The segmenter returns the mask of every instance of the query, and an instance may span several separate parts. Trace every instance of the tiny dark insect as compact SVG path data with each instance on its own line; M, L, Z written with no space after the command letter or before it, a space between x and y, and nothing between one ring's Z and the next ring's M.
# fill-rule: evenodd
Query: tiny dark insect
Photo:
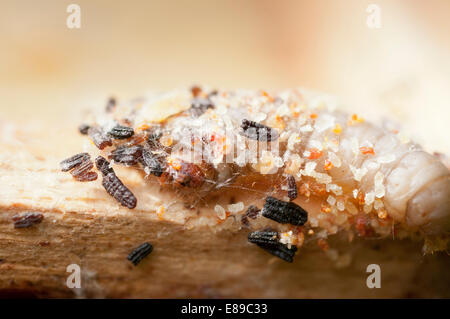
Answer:
M106 112L112 112L116 106L117 102L116 104L116 99L112 97L107 101L107 103L105 108Z
M131 252L128 256L127 259L133 263L136 266L148 255L152 252L153 248L151 244L147 242L142 244Z
M297 185L295 179L293 175L288 175L287 178L288 196L290 200L293 200L297 198L298 194Z
M101 129L94 127L90 127L88 131L88 134L94 144L101 150L108 146L112 146L112 141L108 136L108 135L104 133Z
M192 101L190 110L189 110L191 115L195 117L199 117L209 109L214 107L214 103L213 105L212 101L207 98L194 98Z
M136 146L129 146L131 147L124 146L120 146L113 150L107 158L112 159L116 162L127 165L133 165L137 164L142 155L142 146L138 145L134 145Z
M250 205L244 215L242 215L241 220L242 224L246 225L244 226L250 226L248 218L255 219L258 215L260 211L261 210L257 207L253 205Z
M111 129L108 133L108 135L115 139L124 139L132 137L134 135L134 131L133 128L125 126L119 125L117 125Z
M12 219L14 222L14 227L17 228L26 228L31 226L35 224L41 223L44 217L43 214L36 212L30 212L19 215L19 214L14 215Z
M278 232L274 231L257 231L249 233L248 237L248 241L251 243L257 244L276 245L279 243L279 236Z
M259 123L245 119L242 120L242 121L240 134L246 137L254 140L263 141L272 141L277 140L279 136L277 131L269 127Z
M304 225L306 222L308 217L308 213L302 208L296 204L292 202L288 202L282 201L268 195L262 211L263 216L283 224L287 223L298 226Z
M142 152L142 164L150 170L150 173L158 177L160 177L164 171L165 167L162 162L162 160L155 155L150 151L146 149L145 148Z
M102 172L103 176L102 184L106 191L122 205L130 209L136 208L137 200L133 194L121 181L116 175L114 171L110 166L108 161L100 156L96 158L96 165L99 171Z
M62 171L64 172L69 171L79 165L83 162L90 159L90 155L87 153L80 153L72 156L60 162L60 166Z
M88 129L89 131L90 126L86 124L81 124L78 128L79 132L84 135L87 135L88 133Z

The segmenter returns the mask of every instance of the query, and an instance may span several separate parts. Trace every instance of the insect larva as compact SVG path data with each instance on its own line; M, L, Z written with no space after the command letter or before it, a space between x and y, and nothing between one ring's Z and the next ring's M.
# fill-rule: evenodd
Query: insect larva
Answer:
M134 145L136 146L121 146L112 151L108 157L109 159L113 159L116 162L127 165L133 165L137 164L142 155L142 146L138 145Z
M279 236L278 232L272 231L257 231L249 233L248 237L248 241L251 243L258 244L264 244L269 245L267 244L276 245L279 243Z
M90 155L87 153L80 153L72 156L60 162L60 166L62 171L64 172L69 171L75 167L79 165L84 161L90 159Z
M195 117L199 117L209 109L214 108L214 104L208 99L203 98L199 98L197 97L192 100L190 111L190 114Z
M292 200L296 199L298 195L297 185L295 179L293 175L288 175L287 179L288 195L289 199Z
M145 242L135 249L128 255L127 259L133 263L136 266L147 256L152 252L153 248L151 244L147 242Z
M60 164L62 171L71 171L72 176L77 180L83 182L96 180L98 176L96 172L89 171L93 168L93 164L88 153L79 153L65 160L63 160Z
M308 214L305 210L296 204L292 202L288 202L282 201L268 195L262 211L263 216L283 224L287 223L298 226L304 225L307 221Z
M89 157L85 159L72 170L71 173L74 177L80 176L84 174L93 168L93 164Z
M150 173L158 177L160 177L164 171L164 169L163 165L158 157L154 155L151 151L144 149L142 152L142 164L149 169Z
M94 144L101 150L108 146L112 146L112 140L100 129L96 127L90 127L88 131L88 134Z
M36 224L41 223L44 217L43 214L36 212L30 212L19 215L18 214L14 216L13 216L12 220L14 221L14 227L17 228L26 228Z
M254 219L259 215L260 211L261 210L257 207L253 205L250 205L244 215L242 215L241 220L242 224L246 225L244 226L250 226L248 218Z
M81 124L78 128L79 132L83 135L87 135L88 133L88 129L89 131L90 126L86 124Z
M106 191L122 205L130 209L136 208L137 200L133 194L121 181L116 175L113 169L109 166L109 162L105 159L100 156L96 158L96 165L98 169L102 172L103 176L102 184Z
M77 181L83 182L87 182L96 180L98 178L98 174L97 173L92 171L88 171L81 175L75 176L74 176Z
M245 136L250 139L262 141L273 141L278 139L279 135L277 131L269 127L259 123L245 119L242 120L242 121L240 134Z
M264 231L257 231L249 233L248 237L248 241L255 244L259 247L276 256L288 262L293 262L293 258L297 250L297 246L293 245L289 248L285 245L279 242L279 236L278 232L270 230Z
M108 135L115 139L124 139L132 137L134 135L134 131L133 128L125 126L119 125L117 125L111 129L108 133Z

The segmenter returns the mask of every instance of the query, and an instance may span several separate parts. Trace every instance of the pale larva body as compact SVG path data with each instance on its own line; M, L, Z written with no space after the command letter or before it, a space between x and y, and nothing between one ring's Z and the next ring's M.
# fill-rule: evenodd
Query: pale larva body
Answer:
M384 177L385 194L382 198L388 213L395 221L404 222L409 227L414 228L418 227L427 233L441 233L450 231L450 176L448 168L436 157L423 151L419 146L409 142L403 141L394 134L365 121L355 125L345 125L340 136L340 146L337 154L342 162L341 169L328 171L334 180L347 189L357 189L366 193L374 190L374 180L377 173ZM360 143L370 143L374 153L365 155L358 150L356 154L352 148L352 143L355 139ZM356 181L351 170L350 165L358 170L368 169L360 181ZM309 139L318 139L323 138L324 133L314 132ZM349 116L334 113L335 119L348 120Z
M324 220L334 220L341 228L363 213L388 228L391 220L407 229L433 234L447 233L450 228L450 171L435 157L425 152L418 146L406 140L400 135L372 124L355 115L349 115L335 110L327 98L300 90L291 90L270 94L264 91L222 91L197 93L194 97L189 90L182 89L158 95L153 95L146 101L126 106L120 106L106 116L118 121L125 118L135 130L135 138L157 131L161 136L159 141L165 148L168 172L161 177L165 181L184 181L190 179L189 173L179 171L184 162L194 162L192 155L186 155L180 150L200 145L203 153L199 163L207 166L207 171L195 168L210 185L215 183L217 189L232 184L236 176L250 174L294 176L299 188L299 200L313 196L320 201L318 217ZM260 138L260 134L251 134L244 131L250 128L259 130L262 126L276 131L271 136L276 136L277 148L268 147L255 161L253 156L234 154L230 159L229 154L240 149L248 150L255 142L260 147L274 138ZM189 183L179 182L180 186L187 188Z

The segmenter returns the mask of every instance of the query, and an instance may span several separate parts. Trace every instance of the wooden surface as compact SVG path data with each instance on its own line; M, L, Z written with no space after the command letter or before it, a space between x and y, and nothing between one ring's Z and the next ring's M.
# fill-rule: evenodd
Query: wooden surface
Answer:
M354 242L349 242L346 234L330 238L328 254L318 248L316 241L307 240L296 256L293 264L285 263L246 241L249 229L241 229L232 221L218 225L199 222L200 217L215 216L211 208L198 215L198 211L181 207L168 213L162 221L151 207L151 199L132 210L122 208L105 193L96 191L99 186L94 183L80 184L73 181L69 174L60 172L55 166L61 154L74 152L79 139L76 134L67 133L73 139L66 139L66 146L59 148L46 147L42 144L61 145L61 137L66 130L61 128L59 137L42 131L14 133L19 138L1 142L3 150L0 163L0 260L0 296L157 298L175 297L238 298L347 298L375 297L392 298L415 297L450 297L449 257L444 253L424 256L421 251L423 243L389 238L381 240L355 238ZM15 229L11 217L17 213L37 210L45 215L42 223L26 229ZM131 250L147 240L154 245L154 252L135 268L126 258ZM73 262L81 267L82 289L68 289L65 284L68 274L65 268ZM368 289L366 285L366 267L370 264L380 264L382 285L380 289ZM133 189L141 200L146 192L164 198L164 194L134 184ZM54 182L46 188L47 181ZM33 191L33 185L40 190Z

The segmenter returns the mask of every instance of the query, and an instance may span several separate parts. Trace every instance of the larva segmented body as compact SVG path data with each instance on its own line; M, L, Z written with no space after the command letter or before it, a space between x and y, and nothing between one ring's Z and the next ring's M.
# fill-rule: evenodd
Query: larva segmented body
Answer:
M273 174L288 176L288 196L291 201L301 204L308 203L308 226L326 228L331 233L335 233L341 228L348 229L355 226L356 217L364 214L368 227L374 227L376 233L385 235L390 233L394 223L412 231L420 230L429 234L441 234L450 232L450 171L435 157L425 152L399 134L371 124L356 115L349 115L335 110L334 103L326 96L299 89L270 93L263 91L216 91L209 93L205 90L197 88L193 90L180 90L152 97L146 102L137 105L121 106L121 110L138 136L144 131L143 137L150 139L151 132L158 132L157 138L151 144L151 151L169 160L170 178L164 182L194 187L197 194L205 195L214 183L216 190L231 185L237 176L243 177L266 176ZM262 214L269 214L279 222L300 225L305 222L299 217L297 221L280 206L269 204ZM202 151L200 162L195 160L195 156L185 155L184 151L191 147ZM238 152L252 150L252 145L263 151L255 154ZM148 157L150 166L156 166L152 157ZM203 167L212 167L206 176ZM186 170L185 167L199 167L195 170ZM270 194L272 188L267 187L266 195ZM246 217L242 221L248 225ZM188 163L183 166L176 163Z
M136 208L137 200L133 194L121 181L116 175L113 169L109 165L108 161L100 156L96 158L96 162L97 168L102 172L103 176L102 184L106 191L113 197L122 205L130 209Z

